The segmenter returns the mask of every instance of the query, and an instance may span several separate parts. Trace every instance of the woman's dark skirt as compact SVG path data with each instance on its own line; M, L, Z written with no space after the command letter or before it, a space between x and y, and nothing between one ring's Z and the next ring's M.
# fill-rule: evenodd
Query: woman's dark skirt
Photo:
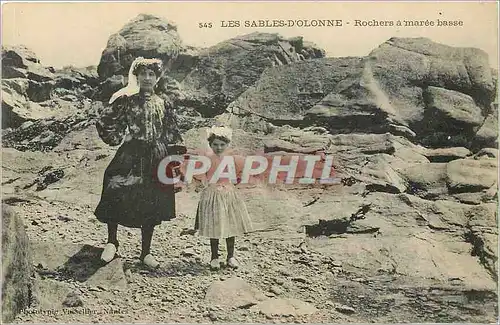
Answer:
M166 221L175 218L175 195L174 186L160 183L157 179L157 166L160 159L154 157L153 153L154 149L150 144L137 140L132 140L122 144L116 153L114 158L105 171L101 199L95 211L95 215L99 221L106 223L116 223L123 226L134 228L159 225L162 221Z

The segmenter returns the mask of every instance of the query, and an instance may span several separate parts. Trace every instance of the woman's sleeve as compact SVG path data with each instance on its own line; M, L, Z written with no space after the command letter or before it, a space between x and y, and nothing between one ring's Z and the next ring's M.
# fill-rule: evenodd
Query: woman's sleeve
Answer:
M126 97L124 96L119 98L111 105L106 107L100 112L98 120L96 122L96 127L99 135L102 140L107 144L113 146L119 145L122 141L126 134L127 128L126 118L125 114L126 102Z
M167 147L168 153L173 155L180 154L185 154L187 151L184 141L181 135L177 113L173 106L168 99L169 98L164 98L165 104L165 111L163 127L162 141Z

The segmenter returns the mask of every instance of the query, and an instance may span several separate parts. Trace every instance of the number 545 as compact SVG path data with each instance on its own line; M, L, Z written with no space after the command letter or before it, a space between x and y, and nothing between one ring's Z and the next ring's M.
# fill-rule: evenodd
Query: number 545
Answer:
M207 23L199 23L199 28L212 28L213 26L211 22Z

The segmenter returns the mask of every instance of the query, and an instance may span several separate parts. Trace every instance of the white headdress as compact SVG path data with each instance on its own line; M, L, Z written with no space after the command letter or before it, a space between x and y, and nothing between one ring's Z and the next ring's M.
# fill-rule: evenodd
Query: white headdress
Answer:
M136 75L134 74L137 66L140 65L147 65L156 64L162 67L162 61L158 59L146 59L142 57L137 57L133 62L130 67L128 75L128 81L127 86L119 90L113 94L109 101L109 104L112 104L115 100L123 95L130 96L139 93L140 89L137 79Z
M211 136L213 135L222 137L227 138L230 142L232 139L232 129L228 127L222 127L212 126L211 128L207 129L206 136L207 139Z

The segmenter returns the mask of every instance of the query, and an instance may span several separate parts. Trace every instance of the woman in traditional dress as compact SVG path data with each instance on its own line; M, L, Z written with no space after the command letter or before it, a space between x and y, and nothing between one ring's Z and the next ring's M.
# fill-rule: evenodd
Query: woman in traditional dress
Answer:
M98 220L108 225L108 240L100 259L108 263L115 257L119 244L117 237L118 225L134 228L141 228L142 248L140 259L145 265L155 268L160 265L150 251L154 227L164 221L175 218L175 193L173 185L163 185L158 182L156 167L161 160L168 155L185 153L186 149L183 145L174 111L167 98L163 98L155 93L155 87L162 73L162 61L157 59L146 59L139 57L130 66L128 86L114 94L109 101L111 105L104 110L96 124L99 135L104 142L113 146L121 145L105 172L101 199L95 211Z
M235 245L235 237L240 236L252 230L252 224L245 203L237 191L234 184L238 182L238 176L241 176L241 164L238 156L231 156L231 160L235 161L234 179L219 177L216 175L221 172L222 167L219 167L223 161L225 156L230 156L230 151L227 150L232 138L232 132L230 128L224 127L213 127L208 130L207 139L212 152L209 156L211 163L210 167L206 174L201 178L204 182L206 186L201 195L197 210L195 225L195 230L199 230L199 236L210 238L211 252L211 257L210 268L217 271L220 267L219 254L219 239L225 239L227 247L227 265L232 268L239 268L239 261L234 257Z

